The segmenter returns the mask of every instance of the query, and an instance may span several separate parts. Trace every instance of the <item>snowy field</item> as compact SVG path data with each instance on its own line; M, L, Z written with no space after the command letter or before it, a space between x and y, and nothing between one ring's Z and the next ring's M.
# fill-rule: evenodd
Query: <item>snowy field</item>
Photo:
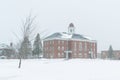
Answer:
M22 60L22 65L21 69L18 69L18 60L5 60L1 59L0 62L0 80L120 80L120 61L105 60L93 59L92 60L86 59L76 59L66 60L68 61L61 59L56 60L54 59L49 59L51 60L44 59Z

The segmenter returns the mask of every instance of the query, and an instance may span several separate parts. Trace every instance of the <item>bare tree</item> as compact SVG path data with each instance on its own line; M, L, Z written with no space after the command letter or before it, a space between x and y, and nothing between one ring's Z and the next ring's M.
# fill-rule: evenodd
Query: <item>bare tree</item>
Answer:
M24 20L21 28L22 34L22 40L20 42L20 47L18 51L19 55L19 60L20 58L19 63L19 69L21 66L21 59L28 59L32 57L32 51L31 40L30 39L32 35L35 28L34 23L34 21L36 17L34 16L33 18L31 15L31 13L27 18L26 16L25 22Z

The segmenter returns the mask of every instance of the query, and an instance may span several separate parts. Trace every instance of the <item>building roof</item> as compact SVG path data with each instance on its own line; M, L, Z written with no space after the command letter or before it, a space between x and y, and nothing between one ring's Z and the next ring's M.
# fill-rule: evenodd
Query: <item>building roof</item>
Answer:
M10 49L10 46L9 46L5 44L0 44L0 49Z
M86 40L90 40L90 39L84 36L79 34L74 34L76 33L72 34L69 34L65 32L59 33L61 32L57 32L45 38L44 40L49 39L75 39Z

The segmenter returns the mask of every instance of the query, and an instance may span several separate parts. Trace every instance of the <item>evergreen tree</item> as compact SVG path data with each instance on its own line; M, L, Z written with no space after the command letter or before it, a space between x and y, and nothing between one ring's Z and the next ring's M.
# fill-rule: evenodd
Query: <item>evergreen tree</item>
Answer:
M38 57L42 55L42 45L39 33L38 33L35 39L33 46L33 56Z
M110 45L108 53L108 57L109 59L113 59L114 58L112 46Z
M25 37L21 44L20 51L19 50L21 58L23 59L27 59L32 57L32 51L31 44L28 38L29 37Z

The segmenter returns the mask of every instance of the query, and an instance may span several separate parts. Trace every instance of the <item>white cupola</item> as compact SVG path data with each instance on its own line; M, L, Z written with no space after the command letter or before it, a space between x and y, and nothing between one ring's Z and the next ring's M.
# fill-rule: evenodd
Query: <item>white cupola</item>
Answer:
M68 33L70 34L74 34L75 32L75 28L73 24L74 23L70 23L68 29Z

